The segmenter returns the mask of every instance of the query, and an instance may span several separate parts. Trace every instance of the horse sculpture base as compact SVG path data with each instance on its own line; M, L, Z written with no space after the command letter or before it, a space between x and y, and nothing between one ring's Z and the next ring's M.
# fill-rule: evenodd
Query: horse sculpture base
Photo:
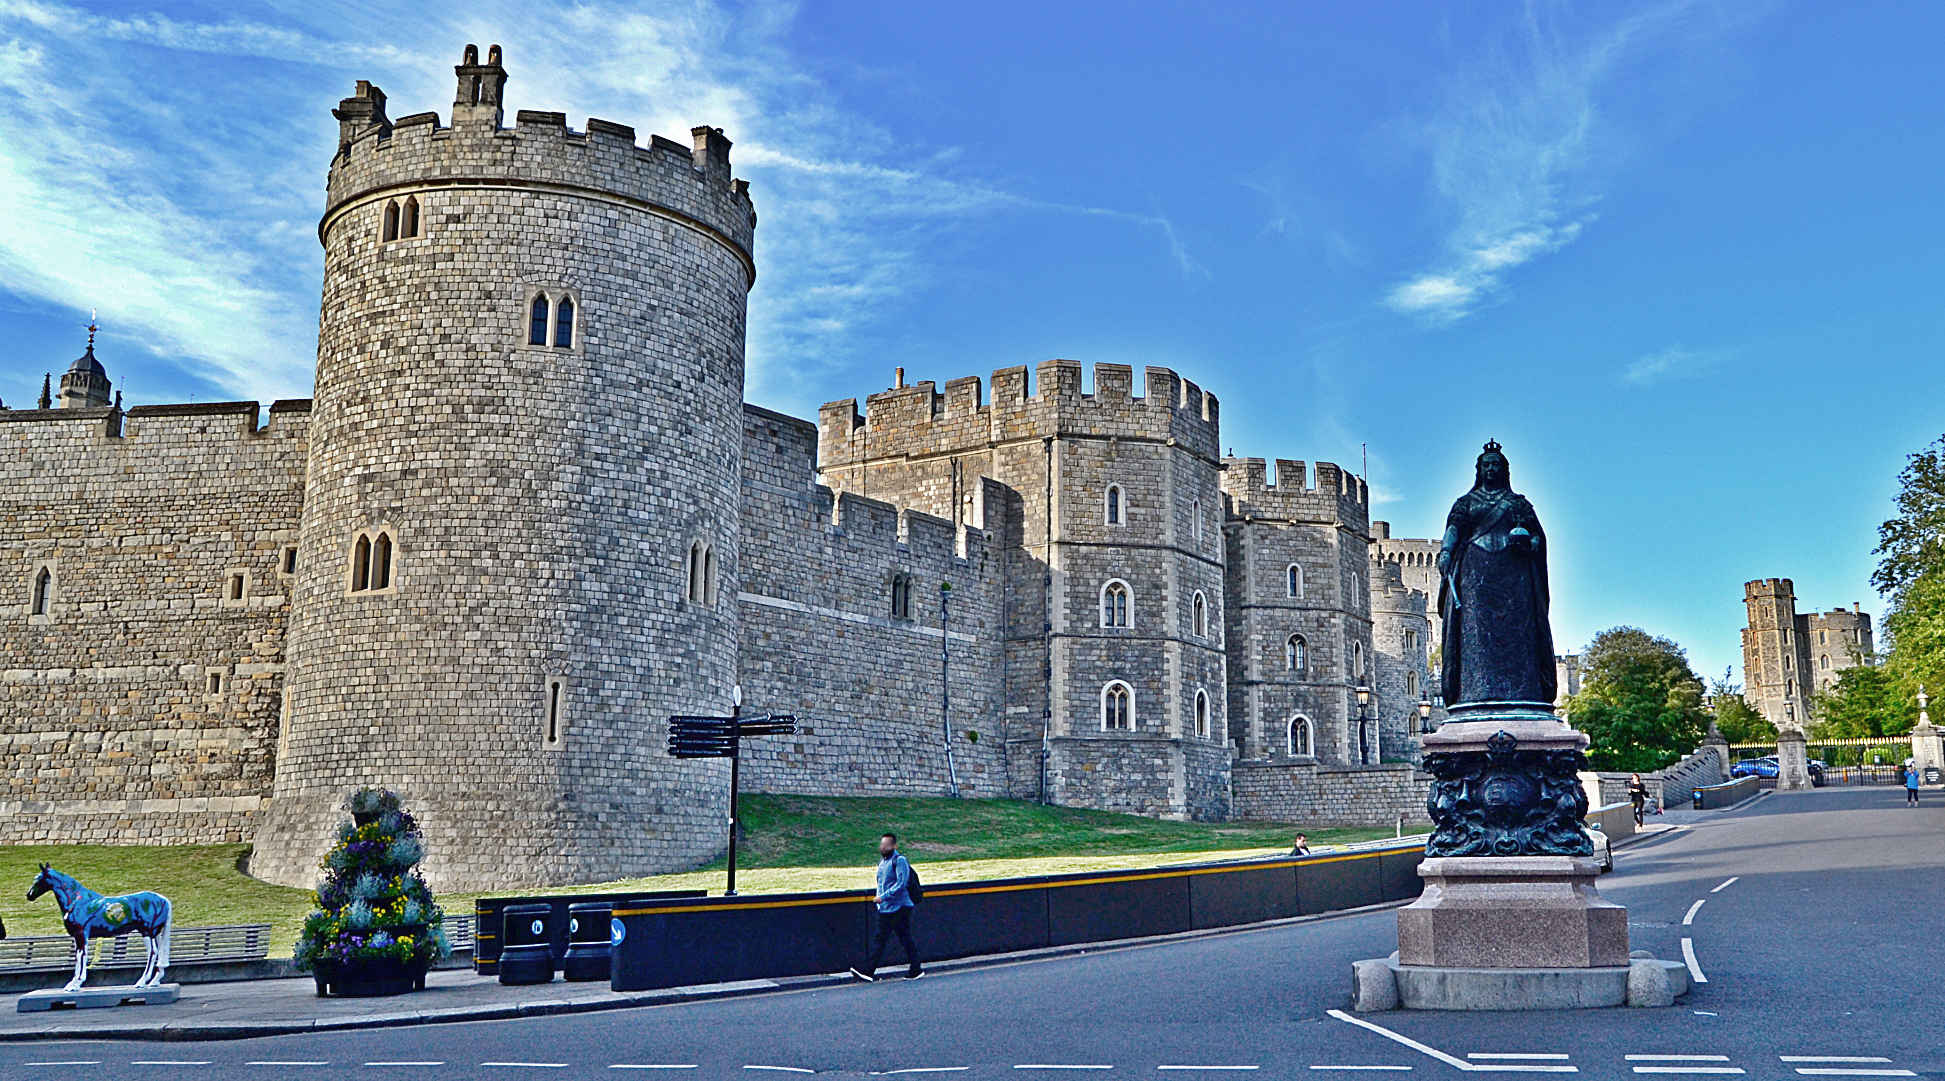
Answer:
M106 1008L127 1005L162 1005L176 1002L179 997L179 984L169 983L152 986L113 986L85 987L77 990L45 989L25 993L18 1001L18 1012L36 1012L64 1009Z

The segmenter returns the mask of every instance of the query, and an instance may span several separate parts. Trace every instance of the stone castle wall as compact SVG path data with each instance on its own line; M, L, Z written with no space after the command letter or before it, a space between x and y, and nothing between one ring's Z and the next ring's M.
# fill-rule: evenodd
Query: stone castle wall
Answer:
M1372 567L1372 631L1375 656L1372 709L1377 719L1383 760L1419 762L1423 752L1417 737L1423 726L1417 704L1432 694L1428 660L1429 623L1426 613L1428 600L1425 594L1405 586L1398 564L1373 558Z
M1330 764L1354 764L1369 747L1359 743L1355 686L1372 678L1375 662L1370 606L1366 492L1360 480L1330 463L1316 463L1316 486L1308 485L1306 463L1278 460L1275 484L1268 483L1263 459L1226 459L1222 481L1225 510L1226 579L1232 736L1246 759L1290 757L1292 721L1308 722L1311 758ZM1302 636L1300 664L1293 669L1288 661L1291 635ZM1289 568L1299 568L1299 581L1293 590Z
M199 843L245 840L272 774L282 696L291 583L285 551L295 540L302 498L309 402L278 402L260 429L257 402L202 405L32 411L0 411L0 617L0 741L5 743L4 790L0 792L0 842ZM33 615L33 581L44 567L52 576L47 614Z
M320 234L325 256L315 407L291 634L290 726L251 862L252 874L288 884L309 881L348 787L376 783L399 789L427 827L427 877L439 889L600 880L694 865L717 851L727 798L723 763L678 761L665 754L668 715L726 712L736 677L744 339L754 217L721 133L698 128L693 151L661 139L638 147L632 129L600 122L574 133L560 114L523 112L512 129L500 126L497 63L461 65L461 98L474 78L493 88L479 101L455 105L450 128L429 113L384 123L381 93L367 84L338 107L343 145L332 164ZM354 541L385 535L395 552L387 588L356 589ZM389 237L391 215L416 208L420 228ZM708 566L707 584L691 596L690 554ZM540 342L529 333L534 301L542 302Z
M1392 827L1402 814L1407 829L1430 824L1426 807L1432 776L1406 764L1352 767L1299 762L1244 762L1237 762L1233 768L1234 812L1236 818L1252 820Z
M840 497L814 481L817 427L810 423L746 405L742 516L739 676L748 713L791 713L799 719L797 736L751 741L744 749L742 781L752 791L829 795L944 795L955 771L962 796L992 797L1008 795L1002 703L1001 564L983 531L847 494ZM941 583L950 582L952 769L947 768L942 710ZM909 618L892 609L894 575L909 575L912 599ZM982 521L998 510L980 506Z
M1652 807L1657 800L1664 808L1686 808L1690 803L1695 789L1727 781L1729 765L1724 748L1705 744L1664 769L1642 775L1649 792ZM1627 784L1632 774L1619 771L1600 771L1590 775L1597 778L1599 800L1602 805L1627 802Z

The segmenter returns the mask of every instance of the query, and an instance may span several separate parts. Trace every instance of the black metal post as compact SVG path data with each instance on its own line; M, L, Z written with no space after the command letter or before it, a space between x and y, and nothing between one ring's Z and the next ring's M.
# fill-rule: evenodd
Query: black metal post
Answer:
M727 883L726 896L736 896L736 874L739 788L739 761L740 739L738 734L740 710L740 702L732 706L730 729L730 760L731 764L730 805L727 865Z

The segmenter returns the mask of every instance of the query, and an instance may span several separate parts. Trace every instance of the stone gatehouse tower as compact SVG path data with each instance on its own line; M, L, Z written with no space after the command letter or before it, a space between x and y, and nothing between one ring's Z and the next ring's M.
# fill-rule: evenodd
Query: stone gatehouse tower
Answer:
M1792 723L1806 730L1813 721L1814 695L1832 689L1841 670L1873 662L1874 648L1871 618L1856 602L1849 611L1836 607L1829 612L1797 613L1792 579L1770 578L1745 582L1746 625L1741 634L1746 702L1779 728Z
M695 128L692 148L598 119L574 133L561 113L525 111L503 126L501 50L466 47L449 127L430 111L390 120L383 91L364 81L335 111L341 130L319 234L325 257L316 385L292 602L285 714L274 786L257 835L251 872L277 882L308 883L347 786L380 782L406 790L429 835L431 874L441 882L489 882L511 865L531 881L592 880L708 858L719 843L726 796L714 763L677 762L663 753L668 714L727 711L736 673L745 314L755 216L721 130Z
M819 469L831 488L916 509L956 523L967 521L982 481L998 482L999 494L983 502L1013 507L997 537L1005 575L1005 725L1014 794L1098 809L1198 818L1227 818L1230 804L1217 399L1167 368L1146 368L1144 394L1136 397L1128 365L1097 364L1092 394L1084 392L1082 365L1059 359L1040 364L1031 383L1024 366L994 372L992 402L987 403L978 377L902 386L869 396L862 416L854 398L829 403L820 410Z

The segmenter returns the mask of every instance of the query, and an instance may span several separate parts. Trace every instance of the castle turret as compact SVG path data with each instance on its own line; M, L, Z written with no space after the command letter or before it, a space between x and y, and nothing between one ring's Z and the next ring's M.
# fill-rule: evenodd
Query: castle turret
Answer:
M497 45L482 64L471 45L460 65L452 127L430 112L388 120L383 92L365 81L334 111L341 128L319 232L325 260L314 415L294 590L285 721L272 799L263 817L250 870L275 882L308 882L349 787L381 783L406 791L429 839L428 876L441 889L595 880L693 865L720 847L728 781L719 762L677 762L664 754L668 715L728 712L735 678L745 318L755 217L744 182L730 179L727 137L699 127L692 148L599 119L573 131L562 113L519 111L514 128L500 127L505 72Z
M86 352L76 359L60 381L59 404L61 408L92 408L105 407L110 404L111 382L94 354L96 327L91 321Z

